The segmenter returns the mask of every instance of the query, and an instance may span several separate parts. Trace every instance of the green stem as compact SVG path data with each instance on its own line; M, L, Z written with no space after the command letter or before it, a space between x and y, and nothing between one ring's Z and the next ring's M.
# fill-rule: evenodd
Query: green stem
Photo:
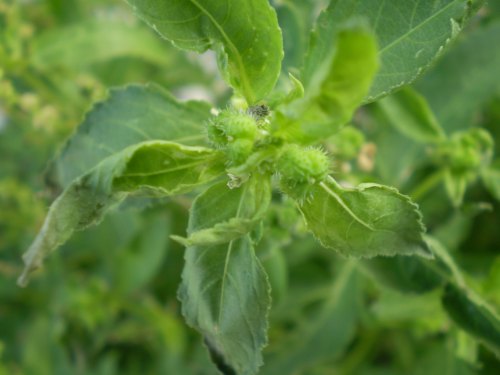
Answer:
M367 357L369 356L378 340L379 336L379 330L372 330L374 329L365 331L357 345L353 349L345 358L336 374L341 375L347 375L355 373L355 371L359 366L367 361Z
M231 168L227 170L228 174L238 177L245 181L258 166L264 162L270 162L276 159L277 152L280 151L273 147L267 147L253 153L247 160L246 162L240 165Z
M430 175L411 192L410 195L414 201L418 201L422 199L426 195L441 182L443 177L444 171L442 170L438 170Z

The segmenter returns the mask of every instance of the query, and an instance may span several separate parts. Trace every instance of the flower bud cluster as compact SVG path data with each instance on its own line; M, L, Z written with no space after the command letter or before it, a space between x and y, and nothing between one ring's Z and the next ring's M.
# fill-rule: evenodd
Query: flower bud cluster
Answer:
M470 173L475 176L482 166L490 164L493 152L494 143L489 133L481 129L472 129L468 131L455 133L449 141L442 145L439 151L439 155L441 162L449 167L453 173L466 174Z

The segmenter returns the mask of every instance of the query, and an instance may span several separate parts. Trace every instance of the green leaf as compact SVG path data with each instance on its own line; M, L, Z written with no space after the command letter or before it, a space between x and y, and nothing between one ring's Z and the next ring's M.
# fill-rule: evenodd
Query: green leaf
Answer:
M376 145L376 161L374 165L376 173L385 184L396 187L399 189L407 188L409 182L415 174L408 172L419 170L422 166L428 164L428 155L425 144L415 142L390 125L380 107L376 105L371 105L365 107L371 118L375 129L374 133L370 137Z
M388 256L401 255L418 255L427 256L431 255L426 244L423 239L424 228L418 208L408 197L399 193L397 189L375 184L362 184L353 189L340 187L330 176L327 181L315 186L312 190L311 197L298 205L309 228L323 246L334 249L343 255L353 257L372 257L380 255Z
M372 306L371 310L378 320L389 326L397 326L404 322L418 322L418 326L424 326L428 329L432 329L435 333L442 330L442 326L445 322L446 316L441 306L441 290L436 290L430 293L418 294L404 294L388 290L382 290L378 299Z
M475 365L460 357L456 346L458 346L451 337L444 337L437 340L426 342L418 356L412 364L412 375L477 375L484 371L478 370L482 365Z
M465 280L462 273L460 269L447 249L436 238L426 235L425 239L432 251L436 256L439 263L446 267L446 274L442 272L442 277L451 280L460 286L465 286Z
M280 91L276 91L267 100L269 107L274 108L279 106L288 104L304 97L304 88L301 82L289 72L289 89L286 93L282 90Z
M137 57L149 62L163 66L171 60L162 42L157 38L146 28L128 25L122 21L97 20L83 22L60 28L53 29L38 36L33 40L31 60L36 67L41 69L61 67L72 69L78 69L99 62L105 61L124 56Z
M139 210L135 207L128 207L126 203L121 205L118 209L109 211L99 225L88 228L84 231L74 233L72 238L60 248L62 252L70 251L71 255L65 256L63 261L59 265L63 267L60 277L69 277L73 272L72 267L66 268L65 266L90 251L100 274L105 276L110 281L112 290L119 295L124 296L148 287L153 279L162 269L166 260L172 256L171 248L172 244L168 237L172 230L173 223L178 220L178 215L167 210L168 206L162 204L155 208L150 207ZM57 265L52 265L49 279L53 278L53 272L58 272Z
M151 85L133 85L122 88L112 89L108 99L95 105L62 150L53 167L53 171L62 185L66 187L76 178L88 172L106 158L132 145L149 140L165 140L190 145L203 145L205 137L204 132L204 122L210 118L210 105L200 102L190 102L180 103L165 90L158 86Z
M288 287L288 267L285 254L282 248L276 246L272 247L267 246L262 248L262 242L259 244L265 254L259 256L260 259L268 277L271 290L271 294L272 300L275 305L280 303L286 295ZM266 241L263 245L275 245L270 241Z
M400 292L407 293L415 293L419 294L429 292L442 286L445 281L442 275L446 275L447 269L441 263L419 257L396 256L391 258L383 257L375 258L362 261L363 269L378 282L387 287Z
M338 34L335 47L336 51L329 70L321 85L320 94L316 99L323 111L329 115L335 123L344 123L350 120L355 110L360 106L372 83L373 78L379 66L377 53L378 49L376 40L369 29L360 25L355 25L341 29Z
M320 77L321 81L316 83L315 87L309 87L302 105L305 109L305 113L299 118L301 129L301 137L307 142L313 142L331 135L351 119L355 111L361 104L368 91L375 73L378 67L377 44L371 32L361 24L354 22L339 30L335 40L330 48L334 51L331 62L326 68L325 74ZM303 110L299 107L299 112Z
M112 187L116 190L128 192L140 192L155 196L166 196L185 193L190 191L195 187L205 184L222 175L225 171L224 158L222 153L207 148L186 146L164 141L149 141L129 148L117 156L111 157L91 174L99 173L99 177L106 181L112 178ZM106 167L111 164L111 168Z
M313 319L301 321L302 325L289 336L281 341L282 347L269 354L262 371L263 375L287 374L300 373L304 370L324 361L331 361L339 358L347 349L354 337L361 307L360 299L361 295L359 276L352 262L348 262L342 266L338 276L330 286L326 285L328 292L322 300L317 313Z
M308 37L308 33L311 27L313 8L317 5L313 2L303 1L274 1L273 5L276 9L277 14L280 27L282 29L284 45L284 57L282 65L282 69L283 73L296 72L303 62L303 57L307 48Z
M441 124L449 134L459 130L464 130L476 124L481 110L500 89L500 76L497 71L500 64L500 49L491 47L497 45L500 32L500 23L498 19L494 22L477 28L460 39L446 55L415 84L416 89L425 96Z
M451 169L446 169L444 176L444 182L446 191L452 203L455 207L459 207L463 202L468 183L468 179L467 175L460 173L454 173Z
M311 36L310 47L306 60L302 79L307 90L310 83L314 81L317 70L328 58L334 38L335 33L338 27L353 17L362 17L368 20L378 39L381 65L370 91L365 100L373 101L414 80L439 54L446 45L458 32L473 11L480 5L483 1L457 0L435 0L405 1L359 0L354 2L350 0L332 0L328 8L321 13Z
M23 258L26 266L19 280L19 285L26 285L30 274L41 265L44 258L70 238L74 231L83 229L101 221L107 211L126 197L127 193L147 193L148 195L165 196L187 192L214 179L224 173L223 156L219 153L206 148L185 146L169 142L151 141L132 146L106 159L90 172L74 181L53 203L39 233Z
M424 239L430 249L436 258L430 260L419 257L408 257L398 256L391 258L380 258L365 260L362 261L362 265L365 270L379 282L385 286L394 290L405 293L415 293L419 294L426 293L441 287L447 282L456 282L460 285L464 285L463 277L459 269L446 249L438 240L425 234Z
M472 291L461 288L451 283L446 285L442 300L445 309L453 321L460 327L484 345L500 358L500 317L476 295Z
M192 206L187 238L172 235L172 238L185 246L206 245L215 245L229 242L246 234L261 220L267 211L271 198L271 186L269 176L264 176L255 175L240 188L230 189L225 181L215 184L197 197Z
M267 342L267 316L271 301L269 287L266 274L255 253L249 234L228 243L208 246L194 246L187 249L185 255L185 263L179 295L182 305L182 310L188 324L201 332L213 357L218 357L219 365L231 369L232 373L244 375L256 374L262 363L261 349Z
M500 356L500 320L497 314L478 296L466 287L464 279L458 267L443 246L433 238L425 237L436 256L436 260L432 261L415 257L405 257L381 258L363 261L363 267L385 285L402 292L409 292L424 293L445 285L442 302L444 308L452 320L459 326L486 346L496 354Z
M179 48L201 52L211 48L217 51L219 65L228 82L252 104L263 98L272 90L279 76L283 54L283 43L275 11L266 0L213 0L209 1L193 0L175 0L171 1L155 0L127 0L134 9L136 13L161 35Z
M444 132L424 98L411 88L407 87L377 102L384 113L388 122L406 136L416 141L425 143L432 142L432 143L441 141L445 139Z
M481 176L484 184L494 198L500 201L500 163L497 162L491 167L484 170Z
M182 303L182 311L189 325L197 329L203 335L214 361L220 366L230 367L237 374L255 374L262 363L261 349L267 342L267 314L270 307L270 289L266 274L255 253L252 238L248 233L266 211L270 198L270 182L268 176L255 175L239 188L229 189L226 184L216 184L196 199L191 209L188 230L189 237L185 242L195 244L186 248L184 269L178 295Z

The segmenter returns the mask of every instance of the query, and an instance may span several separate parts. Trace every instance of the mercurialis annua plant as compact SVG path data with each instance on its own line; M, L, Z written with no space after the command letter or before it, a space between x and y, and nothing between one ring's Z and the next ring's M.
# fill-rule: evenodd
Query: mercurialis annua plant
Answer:
M200 334L217 369L224 374L253 375L262 370L264 374L303 374L316 357L333 350L336 359L348 346L356 329L372 320L359 318L362 307L342 312L341 307L357 303L358 282L366 275L378 285L413 295L431 292L435 309L420 313L444 319L443 325L422 323L422 337L430 326L445 330L460 327L460 358L469 358L467 348L480 345L493 353L500 354L500 319L468 286L468 280L439 241L447 231L427 232L419 202L433 187L444 186L442 203L459 212L468 189L479 180L495 196L498 192L498 173L494 161L494 140L487 130L476 129L448 134L421 95L408 86L423 73L476 12L482 2L469 0L374 1L162 0L127 0L135 14L175 48L200 53L210 50L227 89L221 95L220 84L207 87L214 88L212 102L196 100L182 101L158 84L134 84L110 90L106 98L93 107L51 164L50 175L62 191L52 204L38 234L24 256L25 269L18 281L23 287L44 259L78 232L101 222L108 212L132 205L140 198L150 206L166 199L189 211L187 227L171 232L171 245L182 248L184 263L177 295L185 321ZM290 349L289 357L280 357L275 350L263 355L263 349L293 330L300 315L286 315L291 306L303 304L303 312L315 311L314 294L305 290L325 278L314 269L330 262L329 258L338 282L321 290L335 296L317 316L318 326L302 334L311 352ZM307 270L307 286L286 298L288 267L299 270L302 260L324 256ZM418 165L402 169L415 146L405 146L394 133L419 145ZM365 337L355 342L371 349L377 339ZM416 187L415 182L428 173L432 177ZM376 337L386 332L379 328L369 331ZM283 249L293 245L299 249L293 254ZM345 325L345 334L329 332ZM365 352L358 348L349 361ZM370 302L373 294L371 281L367 298ZM329 316L341 317L320 325ZM317 350L324 339L330 344ZM339 337L338 342L330 343L329 337ZM466 212L480 212L475 206ZM283 302L281 310L272 310ZM315 373L332 373L324 369Z

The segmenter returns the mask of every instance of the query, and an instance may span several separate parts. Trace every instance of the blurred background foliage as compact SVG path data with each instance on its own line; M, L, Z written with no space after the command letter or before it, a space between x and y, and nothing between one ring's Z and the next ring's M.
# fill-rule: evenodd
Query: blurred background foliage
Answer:
M42 223L45 210L61 188L44 173L52 158L95 101L106 98L107 88L137 82L157 82L181 98L209 99L214 105L225 106L230 94L218 76L213 55L196 56L176 50L136 19L122 0L0 0L0 375L215 374L198 335L183 323L176 294L183 262L183 249L168 238L170 234L184 234L190 199L169 199L153 206L148 200L131 200L107 217L101 225L78 234L50 259L29 288L20 290L14 283L21 270L21 255ZM307 234L292 204L271 210L268 232L257 250L273 285L273 305L264 374L344 375L351 374L499 374L500 362L452 323L443 311L437 291L407 296L374 283L362 268L322 248ZM336 178L355 184L368 180L393 185L419 202L429 232L442 242L465 271L470 285L491 304L500 310L500 203L494 193L475 180L470 183L461 209L454 208L441 181L434 177L438 169L427 144L416 142L398 129L397 118L387 119L383 102L366 105L357 114L352 127L346 128L323 145L334 157ZM500 8L498 1L490 1L434 66L414 84L415 91L423 95L448 135L478 127L486 128L496 142L496 155L500 146L500 48L496 47L500 36ZM284 73L297 71L307 44L307 33L323 1L275 0L285 42Z

